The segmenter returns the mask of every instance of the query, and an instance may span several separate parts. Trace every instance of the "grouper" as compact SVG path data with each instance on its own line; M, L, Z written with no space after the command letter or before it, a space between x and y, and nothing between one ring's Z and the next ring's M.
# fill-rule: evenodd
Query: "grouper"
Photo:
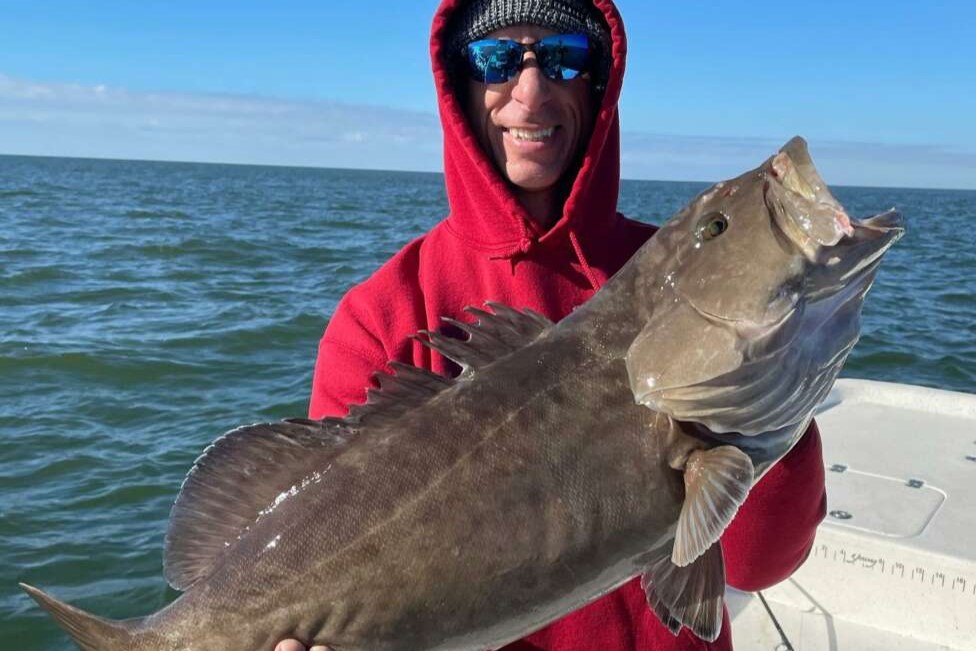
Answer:
M436 332L417 333L419 339L463 368L455 380L395 362L346 418L283 421L239 428L214 441L190 470L171 513L164 549L165 579L183 594L166 608L144 618L116 622L92 615L23 584L84 651L268 651L281 639L292 637L339 651L482 651L519 639L640 575L650 607L675 634L684 626L705 640L715 640L722 625L725 573L718 539L760 476L798 441L834 381L858 336L861 306L884 252L903 234L902 218L892 210L861 221L850 218L815 170L804 141L797 137L757 169L709 188L667 222L595 296L556 325L535 312L492 303L466 309L471 318L447 321L468 334L464 340Z

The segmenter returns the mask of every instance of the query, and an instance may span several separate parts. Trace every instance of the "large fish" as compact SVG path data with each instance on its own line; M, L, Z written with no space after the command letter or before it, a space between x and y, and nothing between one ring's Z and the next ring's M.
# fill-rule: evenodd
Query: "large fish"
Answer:
M892 211L861 222L850 220L817 173L799 137L753 172L710 188L668 222L593 299L556 325L536 313L488 303L489 310L467 309L478 323L451 322L471 335L466 342L427 332L421 339L463 366L456 381L397 363L394 375L378 375L380 387L345 419L297 420L239 428L220 438L196 461L173 508L165 548L165 578L185 594L163 610L142 619L112 622L89 614L23 585L85 651L263 651L289 636L341 651L478 650L500 647L582 606L640 574L651 606L674 633L686 625L702 638L715 639L721 628L725 570L717 541L758 477L796 442L833 382L858 335L861 305L883 254L902 233L900 218Z

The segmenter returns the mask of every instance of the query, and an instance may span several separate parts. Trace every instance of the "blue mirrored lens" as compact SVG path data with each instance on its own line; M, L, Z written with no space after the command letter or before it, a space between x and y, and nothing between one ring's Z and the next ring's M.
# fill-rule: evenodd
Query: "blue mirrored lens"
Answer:
M549 79L564 80L572 79L588 69L590 57L589 39L583 34L571 34L546 37L540 40L534 48L543 72Z
M507 39L487 39L471 42L467 47L467 60L470 73L473 78L484 83L504 83L516 76L521 69L524 55L527 49L535 52L541 70L546 77L555 80L571 80L588 69L590 61L590 50L588 36L581 34L566 34L546 37L533 44L526 45Z
M520 69L524 50L521 44L509 40L487 39L470 43L467 48L469 68L474 79L487 83L502 83L514 77Z

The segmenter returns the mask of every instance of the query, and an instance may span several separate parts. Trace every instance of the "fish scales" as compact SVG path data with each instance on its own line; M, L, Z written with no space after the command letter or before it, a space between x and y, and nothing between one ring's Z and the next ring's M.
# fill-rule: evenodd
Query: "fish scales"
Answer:
M288 584L288 576L303 578L272 601L289 604L312 584L324 603L343 602L339 617L309 613L306 621L284 612L285 622L259 609L241 616L257 634L284 629L306 632L306 639L326 639L337 648L391 649L454 648L455 639L427 639L428 631L444 635L443 621L457 622L458 633L526 616L506 637L516 637L525 626L539 625L559 614L567 600L578 606L592 597L584 587L604 574L607 557L620 564L615 584L635 574L633 558L647 551L648 531L660 531L665 539L680 507L680 474L667 467L660 436L648 435L649 415L629 398L625 366L576 335L571 343L552 336L529 346L520 356L508 358L484 369L480 384L460 384L402 421L397 432L370 432L336 460L318 483L307 486L308 505L287 499L252 530L240 553L230 558L243 564L276 537L275 562L217 572L233 579L208 591L223 599L206 604L209 611L238 611L261 586ZM229 647L253 648L254 640L235 623L219 634ZM409 582L422 597L405 600L401 587ZM181 608L200 608L192 599L175 606L172 617L179 621ZM510 391L512 384L535 387L533 394ZM560 573L548 570L552 563L560 563ZM302 509L300 521L291 510Z
M84 651L192 651L268 649L287 636L339 651L472 651L498 647L547 624L640 574L650 608L675 635L684 626L703 639L715 640L721 627L725 581L719 538L757 480L798 441L858 337L861 306L884 252L904 233L900 216L891 211L860 221L849 218L820 177L798 137L755 170L708 189L670 220L590 301L555 326L537 314L488 303L490 310L468 309L478 325L451 322L471 335L466 344L429 332L424 343L459 362L465 370L455 382L400 365L347 418L258 424L230 432L205 451L187 477L171 516L165 554L166 579L185 592L175 603L145 618L118 622L97 618L24 584L24 589L55 617Z

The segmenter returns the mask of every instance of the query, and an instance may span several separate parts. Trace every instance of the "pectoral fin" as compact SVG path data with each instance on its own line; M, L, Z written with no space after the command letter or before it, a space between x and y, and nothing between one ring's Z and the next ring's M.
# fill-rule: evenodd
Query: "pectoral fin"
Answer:
M685 567L677 567L666 555L655 562L642 577L642 585L649 605L672 634L677 635L683 625L688 628L698 637L709 642L715 641L720 633L723 617L725 582L724 561L720 544L714 544L693 563Z
M690 454L684 468L685 498L677 527L674 546L671 559L676 566L685 567L694 562L716 542L734 517L738 509L745 500L753 483L754 471L750 457L736 447L729 445L707 450L697 450Z

